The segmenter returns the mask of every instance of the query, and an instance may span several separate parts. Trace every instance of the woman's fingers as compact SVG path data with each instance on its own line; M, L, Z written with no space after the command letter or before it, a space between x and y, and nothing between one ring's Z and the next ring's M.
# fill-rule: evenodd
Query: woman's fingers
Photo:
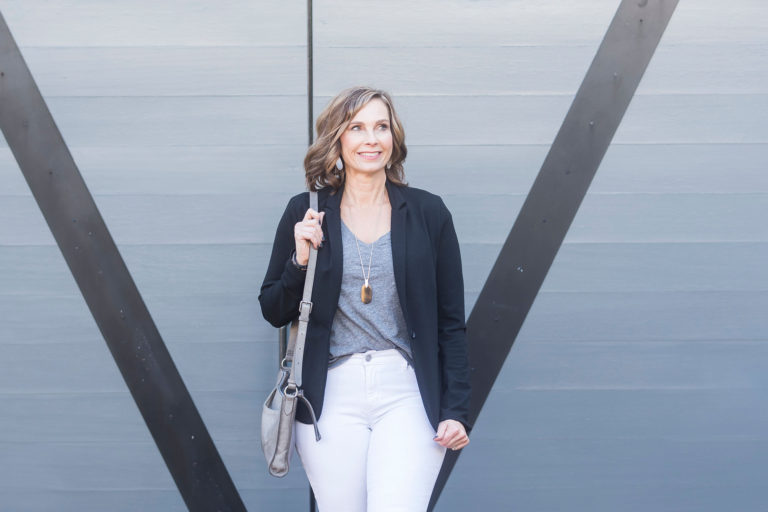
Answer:
M453 450L457 450L462 448L469 444L469 439L463 424L455 420L445 420L438 425L438 431L435 439L440 445Z
M323 236L321 224L324 216L324 212L317 212L310 208L305 214L304 218L294 226L294 236L296 244L296 258L298 263L302 265L306 265L309 258L309 244L316 248L320 248L322 245Z

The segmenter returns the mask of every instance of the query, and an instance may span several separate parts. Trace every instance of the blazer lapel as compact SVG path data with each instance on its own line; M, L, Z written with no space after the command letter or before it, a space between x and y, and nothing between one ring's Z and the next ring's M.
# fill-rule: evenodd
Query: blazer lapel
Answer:
M393 258L393 268L395 276L395 282L402 310L405 317L406 322L410 327L410 323L407 312L406 273L406 237L407 204L402 192L398 186L391 183L387 179L386 186L391 207L391 246Z
M335 291L335 297L331 297L332 303L337 304L342 282L343 262L343 252L341 228L340 205L343 189L338 190L335 194L330 194L331 189L328 186L324 203L320 208L325 214L323 221L324 226L323 230L327 239L323 246L329 246L331 253L330 262L330 282L328 283L329 289Z

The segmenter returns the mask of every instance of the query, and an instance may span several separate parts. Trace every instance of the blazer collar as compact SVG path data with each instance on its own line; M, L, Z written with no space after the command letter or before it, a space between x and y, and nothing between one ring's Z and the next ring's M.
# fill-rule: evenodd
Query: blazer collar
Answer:
M344 191L343 187L334 193L330 187L325 187L319 191L318 201L320 210L328 209L329 210L339 210L342 197ZM390 180L386 180L385 184L392 210L397 210L406 207L406 201L401 186L393 184Z

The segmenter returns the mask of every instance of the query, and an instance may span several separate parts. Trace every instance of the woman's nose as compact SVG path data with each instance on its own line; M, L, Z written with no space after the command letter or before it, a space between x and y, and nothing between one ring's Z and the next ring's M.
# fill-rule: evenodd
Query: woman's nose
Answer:
M366 130L366 143L373 144L377 143L378 142L378 138L376 133L375 130Z

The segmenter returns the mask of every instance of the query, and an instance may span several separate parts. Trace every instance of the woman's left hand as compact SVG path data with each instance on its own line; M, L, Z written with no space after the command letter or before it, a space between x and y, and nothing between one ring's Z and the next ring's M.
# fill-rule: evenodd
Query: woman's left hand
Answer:
M469 444L469 439L464 426L460 421L448 419L439 423L437 434L434 439L440 445L452 450L458 450L463 448Z

